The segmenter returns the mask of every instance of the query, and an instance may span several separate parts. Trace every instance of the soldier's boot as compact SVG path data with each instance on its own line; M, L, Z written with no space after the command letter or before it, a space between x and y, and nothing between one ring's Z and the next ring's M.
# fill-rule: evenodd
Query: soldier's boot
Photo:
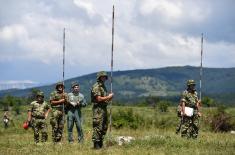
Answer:
M42 135L42 139L41 140L42 142L46 142L48 138L48 136L46 132L43 132Z
M99 141L94 141L94 149L96 149L96 150L101 148L99 144Z
M104 147L103 146L103 141L101 140L100 139L99 144L100 148Z
M180 130L180 128L176 128L176 132L174 133L179 134Z

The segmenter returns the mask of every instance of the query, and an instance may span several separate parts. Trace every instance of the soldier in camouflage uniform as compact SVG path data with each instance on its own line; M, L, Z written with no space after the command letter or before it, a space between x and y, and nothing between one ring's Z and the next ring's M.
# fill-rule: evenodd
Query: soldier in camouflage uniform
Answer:
M63 116L64 116L63 105L65 105L67 101L67 95L64 91L64 85L62 82L58 82L56 85L56 90L52 92L50 96L50 100L52 112L51 116L50 123L52 127L52 139L54 143L59 142L60 142L62 138L64 125L64 121Z
M92 86L91 93L91 101L93 105L93 133L92 138L94 145L94 149L98 149L102 148L103 144L103 140L108 128L108 119L107 106L109 102L113 97L113 93L107 94L107 91L104 83L108 78L108 76L106 72L102 71L97 73L97 82Z
M37 92L36 97L36 101L33 101L29 110L28 111L28 118L27 120L29 124L31 124L32 127L34 132L34 139L35 143L38 143L39 141L39 132L41 129L41 133L42 135L41 140L42 142L46 142L48 138L47 129L46 119L50 110L50 107L48 103L44 101L44 93L40 91L41 92Z
M196 85L194 80L188 80L187 83L187 90L185 90L182 94L181 100L182 106L182 112L183 120L181 134L182 137L193 138L197 138L199 129L199 117L201 116L201 112L200 114L199 110L201 102L198 98L197 93L195 89L195 85ZM193 115L190 117L185 115L185 107L188 107L193 108Z
M74 139L73 138L73 128L75 122L76 126L78 134L78 142L82 142L83 140L83 133L81 123L81 108L86 106L86 101L83 95L79 91L79 84L76 82L72 82L72 92L68 94L68 103L66 107L67 111L67 123L68 135L68 139L69 143L73 143Z

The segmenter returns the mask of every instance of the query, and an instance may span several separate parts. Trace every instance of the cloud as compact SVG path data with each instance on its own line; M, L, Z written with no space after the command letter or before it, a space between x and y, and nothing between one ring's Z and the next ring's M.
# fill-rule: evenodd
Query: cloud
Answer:
M235 8L234 1L230 0L223 1L195 1L191 0L185 1L178 0L174 1L166 0L146 0L126 1L66 0L57 1L35 0L30 1L22 0L20 3L15 0L10 0L0 5L0 55L0 65L5 69L6 79L8 74L7 70L12 62L17 67L23 62L27 65L32 62L38 62L30 67L34 70L41 70L48 74L45 68L50 68L51 73L50 77L57 73L62 61L62 31L65 26L66 30L66 73L67 77L72 77L100 70L109 70L110 66L111 46L112 5L115 4L114 69L119 70L142 68L152 68L179 65L200 65L200 36L203 31L205 35L204 65L212 67L234 67L235 63L231 58L235 56L234 49L235 43L235 38L233 34L235 33L235 17L233 16ZM60 79L58 74L55 79ZM17 68L12 68L16 70L22 70ZM228 61L221 61L222 58Z
M84 0L74 0L74 4L77 5L77 6L82 8L86 10L89 16L93 16L95 13L93 4Z

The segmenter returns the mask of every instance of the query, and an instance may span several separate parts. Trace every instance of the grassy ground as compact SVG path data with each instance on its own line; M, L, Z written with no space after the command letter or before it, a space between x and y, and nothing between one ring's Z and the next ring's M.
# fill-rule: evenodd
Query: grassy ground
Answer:
M51 127L48 119L48 127L49 141L45 144L35 145L33 141L33 133L31 129L25 131L22 127L22 123L26 118L26 112L25 112L18 116L11 116L13 119L14 125L12 124L8 129L4 129L2 124L0 128L0 154L6 155L11 154L49 154L123 154L121 155L129 154L135 154L139 155L148 154L209 154L213 155L218 154L224 155L225 154L235 154L235 135L230 133L212 133L207 129L205 124L201 124L200 134L197 140L184 139L177 135L175 133L174 123L166 128L159 128L152 126L146 126L140 127L136 130L127 128L117 129L112 128L112 133L107 134L104 148L100 150L93 150L92 147L91 137L92 133L91 126L91 107L83 108L84 120L83 126L85 138L84 143L80 144L75 143L73 144L68 144L67 139L67 131L64 129L64 134L63 143L60 145L54 145L51 140ZM162 118L165 117L171 118L175 117L175 109L171 108L167 114L159 113L155 110L151 108L141 107L113 107L114 112L121 109L133 108L133 111L142 115L147 118L156 117ZM117 136L133 136L135 139L132 143L120 146L115 143L111 144ZM234 113L235 109L229 109L229 112ZM204 112L205 113L212 109L205 109ZM76 130L75 133L74 137L76 137Z

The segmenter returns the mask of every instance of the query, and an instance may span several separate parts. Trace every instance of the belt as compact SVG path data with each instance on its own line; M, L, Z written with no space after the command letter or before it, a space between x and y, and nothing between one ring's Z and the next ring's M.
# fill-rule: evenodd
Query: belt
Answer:
M33 116L33 118L40 119L45 119L45 116Z
M52 109L59 110L59 111L63 111L63 107L52 107Z

